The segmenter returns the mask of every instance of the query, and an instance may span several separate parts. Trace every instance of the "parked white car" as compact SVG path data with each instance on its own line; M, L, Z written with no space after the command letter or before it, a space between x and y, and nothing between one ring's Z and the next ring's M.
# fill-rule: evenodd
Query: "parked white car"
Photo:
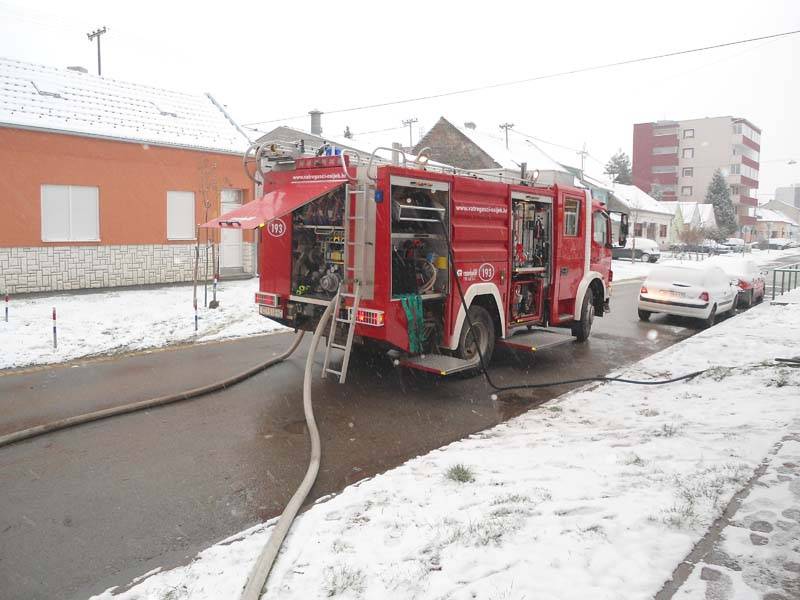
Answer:
M641 320L648 321L652 313L663 313L700 319L707 328L713 325L718 315L734 309L739 288L732 282L730 278L719 266L701 263L694 264L659 266L652 269L641 287L638 304L638 315Z
M625 247L619 246L612 247L612 258L617 260L622 259L631 259L632 254L634 254L634 258L643 262L658 262L661 252L657 242L647 238L640 237L632 238L627 238Z
M765 297L765 271L761 270L753 259L734 255L735 256L724 256L712 257L707 260L706 264L719 266L739 288L737 306L750 308L754 303L760 303Z

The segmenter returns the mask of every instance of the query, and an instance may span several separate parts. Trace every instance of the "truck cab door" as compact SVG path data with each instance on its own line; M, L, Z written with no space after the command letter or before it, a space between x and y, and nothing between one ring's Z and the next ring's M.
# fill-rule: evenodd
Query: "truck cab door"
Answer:
M607 273L611 270L611 224L609 216L605 211L599 210L594 210L592 217L592 232L590 266L590 270L602 273L605 284L609 285Z
M583 277L585 253L585 236L591 234L591 223L586 223L586 197L582 195L559 191L554 216L554 221L553 274L554 288L553 301L550 312L550 322L556 324L572 320L574 311L575 299L580 282Z

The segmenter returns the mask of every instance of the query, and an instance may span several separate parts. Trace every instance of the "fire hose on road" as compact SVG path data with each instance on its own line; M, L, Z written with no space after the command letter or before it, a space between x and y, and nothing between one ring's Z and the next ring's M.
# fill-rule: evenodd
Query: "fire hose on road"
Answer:
M289 358L297 348L303 338L304 332L300 331L296 335L290 347L283 354L272 358L232 377L200 387L174 394L149 399L78 415L17 431L0 436L0 447L79 425L108 418L200 397L214 392L226 389L257 374L266 369Z

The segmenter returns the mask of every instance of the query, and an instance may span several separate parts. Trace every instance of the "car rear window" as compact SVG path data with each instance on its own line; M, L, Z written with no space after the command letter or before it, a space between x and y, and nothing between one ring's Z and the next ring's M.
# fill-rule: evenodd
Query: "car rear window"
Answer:
M707 275L704 270L692 268L671 266L653 268L647 278L648 280L666 282L678 282L697 285L702 285Z

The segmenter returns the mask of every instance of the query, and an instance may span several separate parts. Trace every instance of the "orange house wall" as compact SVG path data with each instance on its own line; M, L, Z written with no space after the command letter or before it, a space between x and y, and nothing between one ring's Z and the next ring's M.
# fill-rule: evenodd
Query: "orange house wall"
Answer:
M189 243L185 240L167 241L166 206L167 191L194 191L196 200L195 219L199 224L205 220L202 190L204 164L217 189L210 193L209 220L219 215L221 188L242 189L244 203L253 199L253 183L244 173L240 156L61 134L0 127L0 247L86 245L115 245ZM94 186L99 188L99 212L100 242L42 242L41 237L41 184ZM252 233L245 232L245 241L252 241ZM200 240L206 240L201 229Z

